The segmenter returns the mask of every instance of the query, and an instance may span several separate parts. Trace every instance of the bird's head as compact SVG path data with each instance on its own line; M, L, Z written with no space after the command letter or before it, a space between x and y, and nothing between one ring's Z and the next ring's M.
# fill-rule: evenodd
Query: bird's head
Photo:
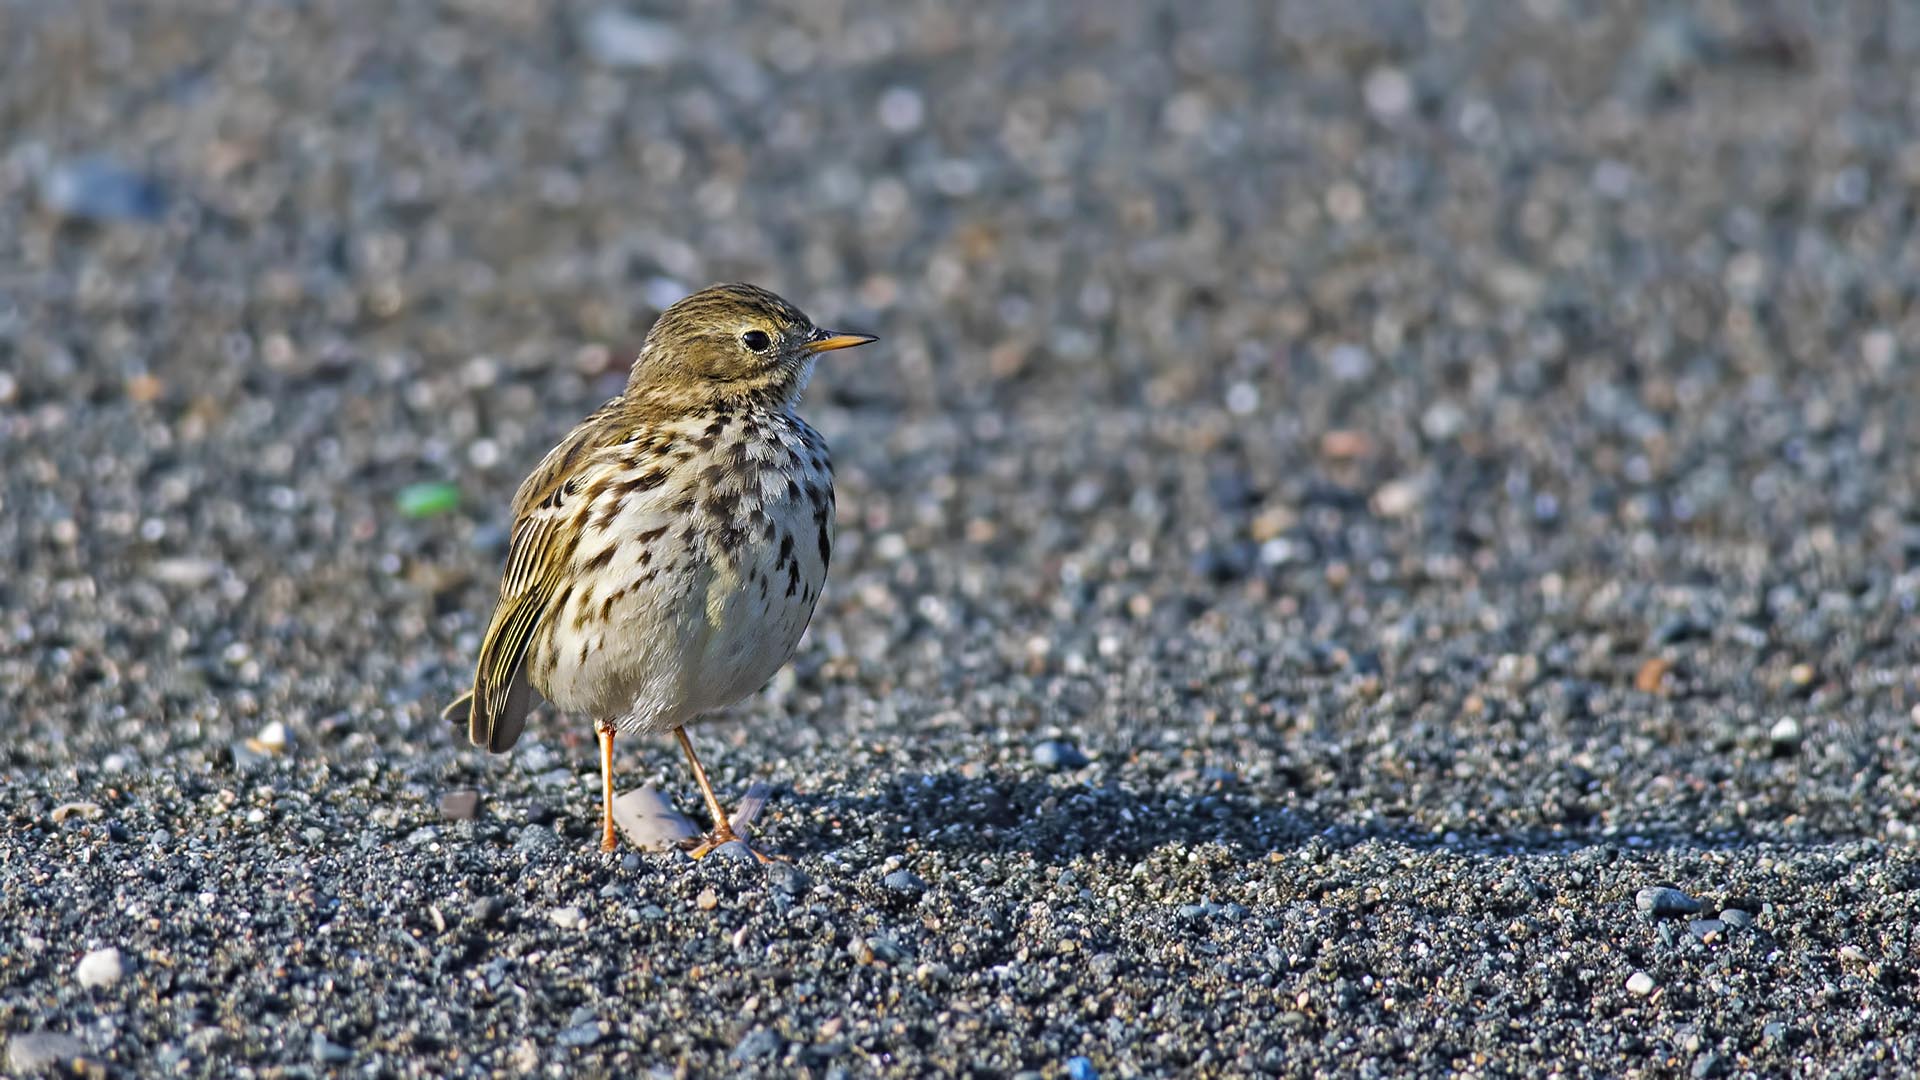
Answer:
M722 284L702 289L669 306L651 328L630 375L627 392L630 399L671 408L696 408L729 402L756 402L775 407L792 404L804 388L819 354L876 341L871 335L823 330L789 302L767 290L748 284Z

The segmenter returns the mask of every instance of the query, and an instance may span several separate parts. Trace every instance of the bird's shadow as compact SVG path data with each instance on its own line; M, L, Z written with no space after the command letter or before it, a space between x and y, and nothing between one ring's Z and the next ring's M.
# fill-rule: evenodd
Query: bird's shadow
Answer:
M877 792L855 795L777 790L774 800L810 809L805 816L834 825L831 831L783 830L780 849L792 855L822 854L846 846L850 831L837 828L840 818L891 834L901 845L976 854L1034 853L1056 863L1089 856L1134 861L1164 847L1218 844L1246 858L1315 845L1339 850L1375 841L1482 856L1563 855L1598 846L1647 853L1729 851L1761 846L1805 848L1858 838L1795 829L1787 837L1732 829L1689 829L1669 821L1632 822L1617 819L1507 831L1436 830L1414 823L1384 819L1348 820L1293 808L1286 799L1226 782L1137 786L1114 780L1068 783L1044 775L943 772L904 774L888 779Z

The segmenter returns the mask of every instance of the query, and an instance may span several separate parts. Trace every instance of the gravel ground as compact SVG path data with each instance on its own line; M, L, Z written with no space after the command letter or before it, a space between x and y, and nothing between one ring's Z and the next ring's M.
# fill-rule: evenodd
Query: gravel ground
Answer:
M1920 439L1920 14L1903 3L1060 3L815 0L626 8L479 0L435 4L4 2L0 12L0 1041L15 1072L75 1055L118 1075L757 1074L1875 1076L1919 1068ZM841 513L836 567L802 654L769 690L695 734L725 792L772 785L758 834L790 867L592 849L598 794L590 726L542 713L512 756L487 758L434 716L467 672L503 554L508 496L548 443L612 390L656 311L692 285L756 279L822 318L884 335L819 376L806 410L836 448ZM666 739L624 741L620 779L698 805Z

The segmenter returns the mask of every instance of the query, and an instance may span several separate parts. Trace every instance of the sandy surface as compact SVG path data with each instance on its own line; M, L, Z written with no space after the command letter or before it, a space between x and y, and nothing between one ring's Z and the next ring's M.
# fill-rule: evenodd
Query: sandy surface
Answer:
M803 1074L1680 1076L1889 1075L1916 1067L1920 796L1920 307L1920 22L1905 5L1411 4L708 2L682 20L588 4L30 4L0 4L0 1034L15 1072L76 1054L117 1075ZM546 445L614 389L654 313L691 286L737 277L773 286L823 321L883 335L820 372L805 410L834 446L841 506L835 569L802 653L770 690L695 732L724 791L772 785L758 835L790 868L592 850L598 790L589 724L543 712L512 756L487 758L434 718L465 677L503 556L507 499ZM620 780L699 805L665 739L623 742Z

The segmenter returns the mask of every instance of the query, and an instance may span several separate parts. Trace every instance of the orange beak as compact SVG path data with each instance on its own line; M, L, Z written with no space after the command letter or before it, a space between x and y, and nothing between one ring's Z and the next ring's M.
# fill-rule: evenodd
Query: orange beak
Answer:
M854 347L877 341L877 337L867 334L826 331L817 331L815 337L807 343L806 348L811 354Z

